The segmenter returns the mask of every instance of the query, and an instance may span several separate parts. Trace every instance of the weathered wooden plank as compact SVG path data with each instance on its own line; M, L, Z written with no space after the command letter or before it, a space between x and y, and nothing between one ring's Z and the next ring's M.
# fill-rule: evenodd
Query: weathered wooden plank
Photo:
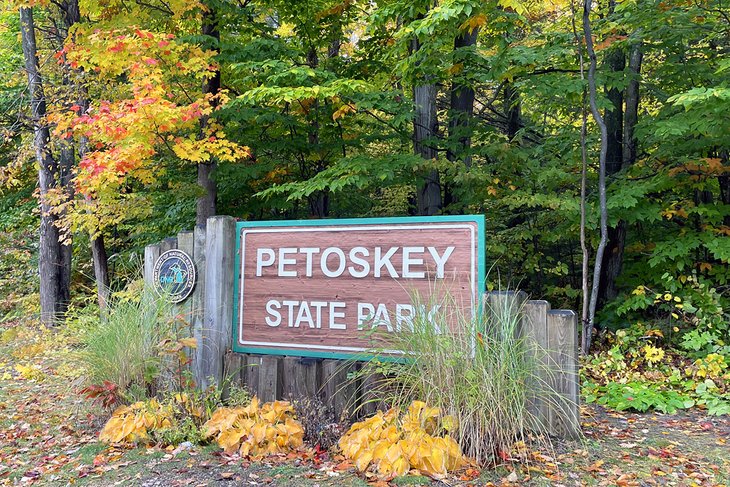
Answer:
M487 324L487 333L498 334L504 333L508 328L513 330L514 334L519 334L520 330L520 324L518 320L524 303L527 298L526 292L518 291L495 291L486 293L485 304L486 308L485 311L488 317Z
M200 352L203 342L204 316L203 317L206 267L205 251L206 233L204 225L197 225L193 232L193 251L192 256L197 273L197 281L189 299L191 306L191 319L192 335L196 340L198 347L192 352L192 366L194 378L197 384L203 384L201 357Z
M144 278L145 286L148 291L154 292L154 267L156 262L160 255L160 244L154 244L145 246L144 263Z
M242 383L242 377L245 367L246 357L241 354L233 352L229 352L225 354L224 365L224 378L222 396L225 399L229 396L230 386L240 386Z
M263 356L257 355L245 354L246 360L243 378L245 385L252 395L258 395L259 389L259 379Z
M261 364L259 368L258 398L263 402L273 401L281 398L281 388L282 384L281 375L281 370L282 358L278 356L264 355L261 359Z
M548 348L552 363L554 367L552 384L556 397L552 402L550 410L550 423L553 433L565 438L577 438L580 434L579 411L579 396L577 315L573 311L565 310L556 310L548 313Z
M383 397L385 386L385 375L378 373L374 373L361 376L359 405L357 413L358 417L367 417L376 413L378 409L383 410L388 409Z
M173 310L178 319L184 323L188 328L189 335L194 337L191 318L192 302L191 298L189 296L186 300L173 306ZM194 245L193 232L188 231L178 233L177 240L177 249L186 253L192 258L194 251ZM186 348L186 353L190 358L194 352L194 349ZM196 277L198 272L196 268Z
M235 246L235 221L232 217L222 216L208 218L206 230L206 259L203 339L198 348L200 387L206 389L210 383L221 384L223 377L223 356L231 346L231 338L233 303L234 258Z
M545 431L549 424L550 399L549 394L551 386L551 366L548 354L548 339L547 322L550 305L547 301L541 300L526 301L523 307L523 312L519 335L524 339L528 354L527 358L534 372L528 387L528 410L537 422L534 428L538 431Z
M282 365L283 369L282 376L282 388L283 398L287 400L295 400L308 397L313 398L317 396L318 389L320 381L320 370L321 360L299 357L284 357Z
M336 421L348 417L357 409L358 383L357 379L348 378L348 374L356 372L356 364L350 362L334 360L323 360L322 365L322 384L321 391L323 395L323 400L326 405L334 415Z
M177 248L177 238L175 237L170 237L163 239L160 243L160 252L163 253L166 251Z

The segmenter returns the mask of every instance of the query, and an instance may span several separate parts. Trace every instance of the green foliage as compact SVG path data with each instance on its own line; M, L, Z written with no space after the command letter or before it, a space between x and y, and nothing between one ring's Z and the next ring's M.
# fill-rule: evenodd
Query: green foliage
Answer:
M38 244L34 234L34 229L39 222L34 212L36 203L32 196L32 191L28 188L20 191L13 191L6 194L0 194L0 246L3 250L0 254L0 321L9 318L35 314L38 310L37 257L36 253Z
M699 407L714 415L730 414L730 371L728 355L709 353L695 360L687 359L680 351L670 347L670 342L659 329L637 324L631 327L606 335L604 349L585 358L584 366L581 371L583 378L583 392L586 402L594 402L619 410L631 409L642 412L655 409L665 413L673 413L680 409Z

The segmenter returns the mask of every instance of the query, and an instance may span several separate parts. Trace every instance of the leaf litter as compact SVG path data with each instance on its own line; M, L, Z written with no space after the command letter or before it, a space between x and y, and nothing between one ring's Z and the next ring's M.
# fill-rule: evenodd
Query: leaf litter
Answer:
M0 485L109 485L182 486L227 485L357 486L370 485L380 487L404 483L397 479L383 479L372 472L358 473L355 464L342 455L313 448L276 454L252 461L238 453L228 454L214 446L191 445L162 448L157 446L130 448L103 445L98 440L99 431L109 415L78 394L82 387L71 349L74 345L60 332L13 322L0 325L0 333L9 337L0 342ZM500 452L499 465L482 470L469 465L437 481L424 476L409 476L408 485L500 486L523 485L576 486L580 485L615 486L675 485L680 486L720 486L730 484L730 420L726 417L713 417L695 410L674 414L613 412L591 404L581 408L584 439L580 442L554 443L554 451L535 451L519 441L510 452Z

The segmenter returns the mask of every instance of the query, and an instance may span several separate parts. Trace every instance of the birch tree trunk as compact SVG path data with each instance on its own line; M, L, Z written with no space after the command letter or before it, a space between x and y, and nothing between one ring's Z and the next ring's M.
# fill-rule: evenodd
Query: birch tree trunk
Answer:
M589 102L592 115L600 130L601 138L599 161L599 196L600 218L600 241L597 249L594 263L592 287L588 313L588 320L583 324L582 343L582 349L585 354L589 351L592 340L596 307L600 282L602 261L607 239L606 173L606 161L608 145L608 134L606 125L597 104L596 73L597 60L593 42L590 16L592 0L584 0L583 17L583 28L586 50L590 60L587 78L589 91Z
M40 198L39 265L41 322L47 325L54 325L60 322L67 306L69 293L66 283L64 254L60 240L59 230L56 224L56 217L51 213L52 209L48 201L49 193L59 187L59 169L50 147L50 131L45 121L46 111L46 102L38 62L34 20L32 7L20 7L21 40L31 100L31 116L34 128L34 145L36 158L39 168L38 175Z

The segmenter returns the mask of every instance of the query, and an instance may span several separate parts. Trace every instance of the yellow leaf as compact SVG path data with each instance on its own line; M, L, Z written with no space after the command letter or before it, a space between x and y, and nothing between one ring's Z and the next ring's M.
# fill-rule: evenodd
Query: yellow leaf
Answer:
M369 451L361 452L355 460L355 465L358 470L362 472L366 470L370 463L373 459L373 452Z
M196 347L197 349L197 341L194 337L190 337L188 338L184 338L180 340L179 341L179 342L182 346L195 349Z
M466 20L460 27L461 30L467 30L471 32L475 29L482 26L486 24L487 18L485 14L480 13Z

